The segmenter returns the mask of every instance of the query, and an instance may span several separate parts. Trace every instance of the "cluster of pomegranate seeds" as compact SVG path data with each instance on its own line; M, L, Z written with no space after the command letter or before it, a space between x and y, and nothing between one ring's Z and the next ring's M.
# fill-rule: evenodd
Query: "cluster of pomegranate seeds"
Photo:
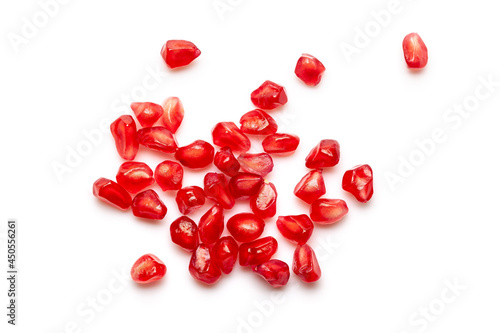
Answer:
M403 47L404 57L407 64L409 68L413 68L418 69L425 67L428 61L428 53L427 48L421 37L416 33L410 33L404 38L403 43Z

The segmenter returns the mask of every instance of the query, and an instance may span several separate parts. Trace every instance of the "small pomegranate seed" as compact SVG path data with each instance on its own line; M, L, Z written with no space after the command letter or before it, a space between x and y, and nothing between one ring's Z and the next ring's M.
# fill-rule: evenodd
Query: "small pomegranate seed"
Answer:
M212 249L212 257L214 261L224 274L229 274L232 270L236 262L238 253L238 246L235 240L231 236L227 236L219 239L215 244Z
M273 259L262 264L258 265L252 267L252 270L260 276L274 288L281 287L286 285L288 281L290 276L290 272L288 264L280 260Z
M311 204L310 211L310 216L313 221L320 224L331 224L337 222L343 218L348 212L348 208L346 202L340 199L324 199L320 198L315 201Z
M250 206L253 213L260 217L264 219L272 217L276 214L276 203L278 194L274 184L266 180L264 180L263 184L256 195L251 198L250 202Z
M214 154L214 150L213 146L209 143L205 141L201 140L197 140L192 143L186 146L178 148L175 154L175 158L183 165L189 168L197 169L206 167L213 162Z
M300 245L304 244L308 241L311 236L314 229L314 226L310 218L304 214L299 215L285 216L279 216L276 223L278 229L282 235L293 243Z
M351 169L346 171L343 177L342 184L342 188L346 191L354 195L357 200L363 203L365 203L370 200L373 194L373 173L371 167L366 164L364 165L359 165Z
M207 245L200 244L193 253L189 265L189 271L192 277L197 280L205 284L210 285L215 284L221 277L221 271L213 259L210 249Z
M130 195L123 187L116 183L111 180L104 178L99 178L93 185L93 195L101 200L110 204L118 208L123 210L127 210L131 205L132 199Z
M184 173L182 166L178 163L170 160L167 160L160 163L156 168L154 174L157 183L163 191L172 190L178 190L182 188L183 175Z
M233 216L228 220L227 224L227 228L231 235L239 242L249 242L254 240L258 238L262 234L264 230L265 224L264 220L263 220L254 214L250 213L241 213Z
M134 198L132 202L132 209L134 216L142 218L157 220L162 220L167 213L167 208L163 202L160 199L157 193L154 190L150 189L145 191L138 193Z
M154 127L149 127L140 129L137 133L137 136L139 143L153 150L159 151L165 153L173 153L177 150L178 146L176 140L174 136L170 131L163 127L158 126Z
M227 147L223 147L215 154L214 161L214 165L221 171L230 177L234 176L238 174L240 168L240 164L233 154L231 148Z
M428 61L428 53L427 48L425 44L421 38L417 33L410 33L404 38L403 43L403 48L405 60L409 68L421 68L425 67Z
M231 209L235 203L234 199L229 191L228 184L224 174L220 173L207 173L204 178L204 189L206 197L211 199L218 203L225 209Z
M315 253L309 245L305 244L297 246L294 253L292 269L295 274L303 281L309 283L317 281L321 276L321 270L316 257Z
M131 269L130 273L133 280L137 283L144 284L153 282L161 279L165 276L167 269L165 264L156 256L152 254L147 254L140 257L134 264Z
M171 238L173 243L190 252L194 250L199 244L198 239L198 228L196 224L193 220L186 216L181 216L172 222L170 226L170 232Z
M268 135L273 134L277 132L278 126L276 122L269 114L262 110L257 109L252 111L245 113L240 119L241 130L247 134L260 135Z
M324 181L322 174L322 170L312 170L302 178L296 186L295 185L294 193L297 197L310 204L320 197L326 193L326 189Z
M176 200L179 210L183 215L187 215L204 205L205 201L205 195L203 189L197 186L188 186L190 187L185 187L179 190L176 195Z
M264 177L268 174L273 170L274 164L272 157L267 153L259 153L257 154L245 153L238 156L238 160L240 164L242 170L248 173L252 173L257 174Z
M319 144L314 147L306 157L306 167L312 169L319 169L327 167L332 167L338 164L340 157L340 150L339 143L335 140L321 140Z
M137 102L131 104L131 108L142 127L149 127L153 126L156 121L162 116L164 111L162 106L154 103L146 102L141 103Z
M155 180L153 177L153 172L150 167L146 164L141 162L124 162L120 167L116 176L117 183L131 193L137 193L147 187L153 184Z
M137 154L138 150L137 130L135 122L132 117L128 115L124 115L115 120L110 126L110 129L115 142L116 148L119 154L123 159L128 160L133 160Z
M239 264L242 266L248 266L259 265L269 261L276 251L278 247L278 243L275 238L270 236L258 239L251 242L241 244L239 250Z
M188 65L201 54L201 51L191 42L183 40L169 40L162 48L161 55L168 67L172 69Z
M182 103L178 97L168 97L163 103L162 109L163 111L163 115L161 118L161 122L163 126L173 133L175 134L181 123L184 117L184 109Z
M247 199L257 194L262 185L264 180L262 176L256 174L248 173L240 173L230 179L229 184L229 189L234 198L243 199Z
M281 134L277 133L268 136L263 140L262 145L265 152L270 153L289 153L294 152L297 148L300 142L300 140L298 136L291 134Z
M314 56L307 54L302 54L298 61L296 65L295 72L296 76L302 80L305 84L311 86L315 86L319 84L325 69L324 65L316 58Z
M200 219L198 229L199 231L200 241L205 244L212 244L218 241L224 229L224 213L222 208L220 205L216 204L209 209Z
M227 146L233 151L240 151L245 152L249 150L251 146L251 143L247 136L232 122L221 122L216 124L212 130L212 136L214 144L218 146L223 147Z
M259 108L267 110L270 110L286 104L288 100L286 92L284 87L275 83L271 81L267 80L258 88L251 93L251 100L254 105Z

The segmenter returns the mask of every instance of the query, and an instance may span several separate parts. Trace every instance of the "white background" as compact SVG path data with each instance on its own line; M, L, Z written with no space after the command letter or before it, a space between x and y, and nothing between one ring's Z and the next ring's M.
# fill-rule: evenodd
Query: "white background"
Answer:
M380 31L372 30L372 37L348 60L341 51L342 43L354 44L357 29L376 28L371 12L386 9L390 1L229 1L231 10L220 15L211 1L68 1L33 35L16 48L8 41L42 10L38 1L2 1L0 6L1 42L0 80L2 117L0 174L1 268L6 271L5 231L7 218L19 219L19 270L18 325L12 332L121 332L125 331L222 332L433 332L491 332L499 330L500 293L498 192L500 95L499 85L465 118L443 119L448 109L472 100L481 77L500 81L499 61L500 57L498 11L492 0L464 1L401 0L398 11ZM307 171L303 162L307 152L323 137L340 141L341 163L326 173L327 197L346 199L351 211L337 226L317 227L309 243L321 256L322 279L313 285L303 285L293 273L289 285L277 294L261 279L240 266L213 287L200 286L187 272L189 255L171 244L168 227L179 214L171 194L161 194L170 211L161 223L147 223L99 202L91 193L92 183L99 177L113 178L121 162L108 129L99 143L58 180L53 163L65 163L69 150L85 144L84 131L91 131L125 113L130 113L126 97L139 90L149 71L161 74L159 84L142 98L160 104L167 96L179 96L187 114L177 136L181 146L198 139L211 141L210 130L217 121L238 121L242 114L254 108L248 95L267 78L287 87L289 104L273 112L281 131L299 135L302 141L296 153L289 158L275 158L275 171L268 177L279 189L278 215L306 213L308 207L293 196L293 187ZM156 253L169 267L165 280L144 288L126 280L123 285L116 281L117 271L127 274L134 261L144 253ZM367 205L359 204L340 187L343 171L362 162L372 165L375 177L375 195ZM199 58L185 70L169 71L158 53L167 39L191 40L203 51ZM427 140L438 127L446 136L417 167L392 188L385 178L388 172L397 174L401 159L418 158L417 140ZM418 74L407 70L400 44L407 33L417 31L429 48L429 65ZM328 68L319 87L307 88L293 73L296 60L304 52L317 56ZM293 247L276 232L275 219L269 219L264 234L277 236L280 246L276 256L291 265ZM166 157L142 149L136 158L154 167ZM201 185L205 171L186 172L184 185ZM1 279L2 333L6 325L6 280ZM447 284L457 283L467 289L452 293ZM225 216L249 209L243 202ZM424 320L419 311L431 307L431 316ZM192 216L196 221L209 207L209 203ZM97 312L89 306L93 298L98 298ZM251 151L260 151L257 140Z

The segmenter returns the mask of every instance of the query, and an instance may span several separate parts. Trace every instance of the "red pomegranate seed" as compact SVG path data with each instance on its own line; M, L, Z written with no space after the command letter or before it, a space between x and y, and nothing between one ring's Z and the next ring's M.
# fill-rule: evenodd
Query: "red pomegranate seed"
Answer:
M251 93L251 100L254 105L259 108L267 110L270 110L286 104L288 100L286 92L284 87L275 83L271 81L267 80L258 88Z
M162 48L161 55L168 67L172 69L188 65L201 54L201 51L191 42L183 40L169 40Z
M116 176L117 183L131 193L137 193L147 187L153 184L155 180L153 177L153 172L150 167L146 164L141 162L124 162L120 167Z
M101 200L110 204L118 208L123 210L127 210L131 205L132 199L130 195L123 187L116 183L111 180L104 178L99 178L93 185L93 195Z
M176 195L176 200L179 210L183 215L187 215L204 205L205 201L205 194L202 188L195 186L188 186L190 187L185 187L179 190Z
M240 151L245 152L249 150L251 146L251 143L247 136L232 122L221 122L216 124L212 130L212 136L214 144L218 146L223 147L227 146L233 151Z
M404 38L403 43L403 48L405 60L409 68L421 68L425 67L428 61L428 53L427 48L425 44L421 38L417 33L410 33Z
M258 239L251 242L241 244L239 248L239 264L242 266L248 266L259 265L269 261L276 251L278 247L278 243L275 238L270 236Z
M211 199L218 203L225 209L230 209L235 205L235 200L229 191L228 184L224 174L220 173L207 173L204 178L204 189L206 197Z
M311 204L310 211L310 216L313 221L320 224L331 224L337 222L343 218L348 212L348 208L346 202L340 199L324 199L320 198L315 201Z
M258 238L262 234L264 230L265 224L264 220L254 214L250 213L241 213L233 216L228 220L227 224L227 228L231 235L239 242L249 242L254 240Z
M163 115L161 118L161 122L163 126L173 133L175 134L181 123L184 117L184 109L182 103L178 97L168 97L163 103L162 109L163 111Z
M251 198L250 202L250 206L253 213L260 217L264 219L272 217L276 214L276 203L278 194L274 184L266 180L264 180L263 184L256 195Z
M257 194L262 185L264 180L262 176L256 174L248 173L240 173L230 179L229 184L229 189L234 198L239 199L247 199Z
M268 136L263 140L262 145L265 152L270 153L289 153L294 152L297 148L300 142L300 140L298 136L291 134L283 134L277 133Z
M314 147L306 157L306 167L312 169L319 169L327 167L332 167L338 164L340 157L340 150L339 143L335 140L326 139L328 140L321 140L319 144Z
M209 209L200 219L198 227L199 234L201 242L205 244L212 244L218 241L224 229L224 214L223 209L220 205L216 204Z
M319 84L325 69L324 65L316 58L314 56L307 54L302 54L298 61L296 65L295 72L296 76L302 80L305 84L311 86L315 86Z
M170 232L171 238L173 243L190 252L194 250L199 244L198 239L198 228L196 224L193 220L186 216L181 216L172 222L170 226Z
M214 161L214 165L221 171L227 175L231 177L237 175L240 169L240 165L238 161L233 154L231 148L227 147L223 147L215 154Z
M214 245L212 249L212 257L214 261L224 274L229 274L232 270L236 262L238 253L238 246L235 240L231 236L227 236L219 239Z
M211 285L217 282L221 277L221 271L213 259L210 249L207 245L200 244L193 253L189 265L189 271L192 277L197 280L205 284Z
M276 223L279 231L284 237L293 243L300 245L304 244L308 241L311 236L314 229L314 226L310 218L304 214L299 215L285 216L279 216Z
M240 164L242 170L248 173L252 173L257 174L263 177L270 173L273 170L274 164L272 157L267 153L262 153L254 154L248 153L244 153L238 156L238 160Z
M133 280L137 283L144 284L148 283L162 279L165 275L167 270L166 265L156 256L152 254L147 254L140 257L134 264L131 269L130 273Z
M262 264L258 265L252 267L252 270L260 276L274 288L285 286L289 280L290 274L289 266L285 262L275 259L273 259Z
M178 163L170 160L166 160L157 165L154 174L157 183L163 191L172 190L178 190L182 188L183 175L184 173L182 166Z
M154 190L150 189L145 191L138 193L134 198L132 202L132 209L134 216L142 218L157 220L162 220L167 213L167 208L163 202L160 199L157 193Z
M321 276L321 270L316 257L315 253L309 245L305 244L297 246L294 253L292 269L295 274L304 282L309 283L317 281Z
M175 154L175 158L183 165L189 168L197 169L206 167L213 162L214 154L214 150L213 146L209 143L205 141L201 140L197 140L192 143L186 146L178 148Z
M357 200L363 203L365 203L370 200L373 194L373 173L371 167L366 164L364 165L359 165L351 169L346 171L343 177L342 184L342 188L346 191L354 195Z
M240 119L241 130L246 134L261 135L268 135L276 133L278 126L276 122L269 114L264 111L259 109L255 109L255 110L245 113Z
M138 150L137 130L135 122L132 117L128 115L124 115L115 120L110 126L110 129L115 142L116 148L119 154L123 159L128 160L133 160L137 154Z
M310 204L320 197L326 193L326 189L324 181L322 174L322 170L312 170L302 178L296 186L295 185L294 193L297 197Z
M154 103L146 102L141 103L137 102L131 104L131 108L142 127L149 127L153 126L156 121L161 117L164 111L162 106Z
M174 135L170 131L163 127L157 126L155 127L149 127L140 129L137 133L137 136L139 143L153 150L159 151L165 153L173 153L177 151L178 146Z

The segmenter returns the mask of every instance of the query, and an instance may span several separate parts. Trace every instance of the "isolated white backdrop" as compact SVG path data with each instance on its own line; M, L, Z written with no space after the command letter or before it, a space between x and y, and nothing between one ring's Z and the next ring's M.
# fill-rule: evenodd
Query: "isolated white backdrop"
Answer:
M498 186L500 86L482 87L481 78L500 81L498 32L500 23L492 0L470 2L414 0L343 1L273 1L256 0L152 1L61 1L47 22L43 20L41 1L1 2L0 11L2 42L0 73L2 115L1 148L1 233L5 232L7 217L19 219L19 319L15 332L109 332L162 330L180 332L273 332L277 331L348 332L446 332L499 331L500 302ZM162 195L170 210L162 223L146 223L103 204L91 195L91 184L99 177L113 178L121 162L108 131L81 160L73 158L70 170L59 179L53 169L54 163L65 163L70 149L84 149L85 134L128 111L129 95L140 93L145 80L148 88L143 99L159 103L169 96L179 96L187 113L177 136L181 145L200 139L210 141L210 128L218 121L238 121L240 116L253 108L249 94L267 78L287 87L289 104L271 114L278 119L281 131L299 135L302 142L293 157L275 159L275 171L268 177L279 190L278 215L299 214L308 210L292 193L295 183L307 172L302 159L321 138L333 138L341 143L341 163L325 173L328 197L344 198L350 207L350 214L338 225L317 228L309 242L320 254L323 277L314 285L303 285L293 274L289 285L276 294L256 275L241 267L209 289L192 280L187 269L189 256L170 242L168 226L179 215L171 195ZM375 177L375 196L366 206L357 203L339 187L344 170L362 162L372 165ZM156 253L168 266L167 278L152 287L141 287L117 277L144 253ZM158 53L166 39L192 40L203 53L188 69L168 71ZM407 32L420 33L429 50L429 65L418 74L407 70L400 45ZM307 88L293 73L296 60L304 52L317 56L328 68L319 87ZM277 234L273 218L267 224L265 235L277 235L281 245L276 256L291 264L293 247ZM437 128L445 138L420 162L417 141L429 139ZM378 32L373 12L389 9L396 8ZM142 150L137 157L154 167L163 157ZM186 174L184 185L202 185L203 171ZM465 102L475 111L461 115L448 109ZM348 61L340 47L349 43L358 49ZM403 181L391 187L385 178L390 171ZM1 268L6 269L5 238L1 238ZM0 304L6 304L6 281L2 279ZM356 34L365 28L372 29L368 41ZM413 168L400 163L411 158L421 164ZM40 27L30 33L25 26L35 20ZM209 207L207 203L193 218L197 219ZM474 106L476 90L484 95ZM8 326L2 309L2 331ZM234 212L245 210L245 204L238 204ZM23 44L12 47L13 37ZM147 79L153 72L157 81Z

